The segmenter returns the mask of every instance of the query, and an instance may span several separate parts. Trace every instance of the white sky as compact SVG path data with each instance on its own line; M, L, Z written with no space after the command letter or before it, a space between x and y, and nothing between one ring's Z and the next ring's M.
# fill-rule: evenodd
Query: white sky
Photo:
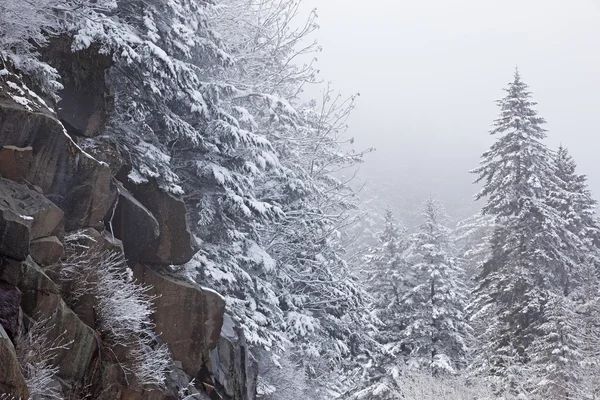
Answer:
M383 181L393 185L400 195L407 192L421 196L436 194L451 205L459 201L467 201L476 190L467 171L476 166L480 155L491 142L487 132L498 111L493 101L503 96L502 90L511 79L515 66L519 66L523 78L529 85L541 115L548 120L549 144L555 146L561 142L570 149L580 166L580 171L588 174L593 192L600 196L599 140L600 80L600 1L596 0L361 0L306 0L305 9L316 7L321 28L316 35L325 50L318 56L322 78L344 93L361 92L358 107L351 120L351 134L357 138L357 146L378 148L362 170L374 183Z

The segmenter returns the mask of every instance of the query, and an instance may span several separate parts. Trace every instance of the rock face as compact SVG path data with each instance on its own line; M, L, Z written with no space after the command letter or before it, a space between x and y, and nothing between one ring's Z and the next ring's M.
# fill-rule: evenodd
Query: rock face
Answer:
M114 165L109 166L86 153L68 134L55 114L29 93L23 92L30 104L17 103L8 96L6 78L0 79L0 394L8 393L27 399L26 379L20 371L14 343L23 343L15 339L32 327L30 321L44 321L48 342L58 341L66 345L58 350L53 360L59 373L52 382L68 399L119 400L177 400L179 390L187 388L186 400L227 399L254 400L256 374L243 336L229 318L222 335L225 301L216 293L167 274L164 266L189 262L195 252L194 241L187 222L185 205L181 198L162 191L154 181L136 186L127 181L125 189L115 178L127 163L116 144L107 151L97 135L102 132L111 112L111 95L103 80L111 63L109 57L99 56L94 48L74 55L60 37L52 41L54 49L43 56L53 60L63 75L65 86L59 117L85 148L93 148L100 158ZM101 252L107 250L125 255L137 282L148 287L156 308L153 317L157 343L165 343L173 354L172 370L166 379L166 388L148 387L132 387L117 359L120 351L126 353L128 349L112 345L96 331L99 302L92 290L70 298L69 285L87 288L93 274L71 282L64 281L65 249L74 254L72 239L65 246L65 237L73 239L77 235L79 245L94 246ZM79 261L85 268L99 258L84 252L87 261Z
M196 252L193 242L193 237L187 223L185 203L181 199L172 194L161 191L156 182L152 181L138 185L126 184L133 196L137 199L151 212L158 222L160 232L159 237L151 242L139 257L139 262L164 265L178 265L188 263Z
M7 334L0 324L0 360L3 362L0 362L0 394L6 393L11 394L17 398L27 399L29 396L24 377L21 373L17 359L15 350L11 341Z
M213 291L201 289L186 282L169 277L141 265L136 265L134 269L134 277L141 283L152 287L150 294L155 295L161 295L155 299L156 312L153 316L153 320L156 325L156 331L164 342L167 343L175 359L181 362L183 371L195 378L200 376L202 367L209 359L209 351L215 348L219 339L225 308L225 302L223 298Z
M65 224L67 231L88 226L100 228L104 217L116 194L111 184L111 174L108 166L97 161L82 151L66 133L60 122L48 112L34 112L10 100L0 99L0 146L32 147L31 163L26 179L29 183L39 186L46 197L52 201L65 212Z

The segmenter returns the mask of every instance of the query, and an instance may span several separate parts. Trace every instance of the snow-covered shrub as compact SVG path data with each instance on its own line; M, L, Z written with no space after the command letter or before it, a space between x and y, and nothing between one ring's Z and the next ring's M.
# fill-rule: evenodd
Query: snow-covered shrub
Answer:
M15 346L19 365L29 391L30 398L53 399L63 400L63 398L59 390L55 384L54 379L58 372L58 367L52 364L58 350L67 349L70 344L64 341L62 334L53 340L49 340L49 333L54 327L47 318L40 318L31 322L31 324L28 329L18 335L15 341Z
M135 384L142 386L147 385L163 386L172 361L170 352L153 331L154 326L150 317L154 311L153 304L154 298L148 294L149 288L134 282L132 271L128 268L123 254L101 249L95 244L94 239L78 231L65 237L67 256L61 267L61 287L68 302L76 303L85 295L90 295L94 298L95 306L96 328L102 335L103 340L109 348L122 347L127 349L125 360L118 360L128 376L132 377Z

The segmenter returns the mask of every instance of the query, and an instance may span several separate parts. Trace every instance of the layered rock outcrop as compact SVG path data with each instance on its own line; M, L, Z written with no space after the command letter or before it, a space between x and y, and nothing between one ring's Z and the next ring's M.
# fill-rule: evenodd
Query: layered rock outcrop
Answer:
M101 79L111 62L92 52L75 55L59 46L56 52L46 56L61 58L58 67L69 76L63 96L61 113L57 115L33 95L27 96L27 101L14 101L9 94L10 87L0 81L0 394L9 393L18 398L28 398L25 369L18 356L23 337L36 321L43 322L48 342L57 345L50 363L58 369L51 384L68 399L154 400L177 399L185 392L188 399L254 399L256 372L241 332L225 314L225 300L217 293L169 273L167 266L187 263L197 250L188 225L185 204L175 195L163 192L155 182L135 184L118 175L124 159L112 156L103 159L119 159L113 167L87 154L76 142L100 134L111 112L110 97ZM147 286L155 311L152 316L157 343L165 343L172 356L172 366L163 387L130 384L124 366L113 355L120 349L109 349L102 332L98 331L98 299L82 287L75 301L66 294L65 260L70 243L65 239L74 236L82 239L74 246L125 255L136 283ZM77 70L82 62L87 68ZM68 133L61 120L69 125ZM80 56L80 60L63 58ZM88 58L99 57L95 62Z
M105 216L117 193L111 182L111 174L108 165L99 162L83 151L79 147L67 134L62 124L47 110L41 108L37 111L29 110L24 106L13 101L0 97L0 146L32 147L31 161L25 180L41 189L45 197L51 201L65 213L65 229L70 230L88 226L101 228Z

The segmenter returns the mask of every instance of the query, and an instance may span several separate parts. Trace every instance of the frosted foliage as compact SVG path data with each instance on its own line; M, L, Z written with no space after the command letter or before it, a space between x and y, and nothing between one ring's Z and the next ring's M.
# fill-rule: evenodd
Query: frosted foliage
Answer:
M77 10L59 9L57 30L72 36L74 52L91 47L112 56L114 66L106 71L107 82L114 95L114 110L102 135L85 143L101 150L109 142L133 165L128 177L134 182L156 180L162 189L185 197L190 223L202 251L183 270L186 276L224 294L234 318L243 326L250 344L266 348L283 347L291 342L320 366L304 366L310 371L337 369L352 353L351 337L356 335L364 295L356 279L350 274L342 242L343 228L352 223L347 210L354 208L355 197L347 182L332 175L361 161L362 154L346 150L351 139L342 137L355 97L344 99L326 90L321 104L300 102L297 96L305 83L315 80L311 61L302 66L293 61L319 50L313 42L304 43L316 28L314 12L301 24L298 1L264 1L229 0L217 3L199 0L135 1L102 1L82 4ZM118 336L125 326L139 324L129 311L120 319L103 319L104 328ZM116 314L115 303L108 297L100 300L108 315ZM131 304L140 319L144 318L143 296L140 303ZM113 272L102 278L124 281L126 277ZM81 288L71 288L70 295L75 302ZM116 290L113 297L119 299L123 292Z
M286 332L297 351L298 356L311 378L349 367L347 361L362 352L369 339L364 336L364 327L370 325L370 316L363 311L366 296L358 281L353 275L348 261L355 262L347 250L351 245L343 235L342 230L355 222L351 212L356 206L356 198L347 181L335 178L333 172L351 168L361 161L362 154L343 149L349 139L344 138L346 126L345 121L354 106L355 97L345 98L334 95L332 91L326 90L318 107L307 105L302 107L296 128L279 127L271 132L270 137L274 147L279 153L285 176L271 174L258 183L263 197L274 199L280 203L286 217L261 228L261 235L268 251L279 266L274 281L281 296L281 306L285 310Z
M55 327L51 324L50 319L42 318L35 320L30 320L28 329L18 335L15 344L17 358L29 392L30 398L37 398L62 400L63 396L60 390L60 386L56 380L59 368L53 363L58 351L64 350L68 350L70 344L64 340L62 333L56 336ZM55 335L56 339L50 340L51 335Z
M127 267L123 254L100 249L92 238L78 230L65 237L67 258L61 263L61 290L64 298L73 306L85 295L93 296L96 303L96 328L102 335L103 339L109 347L124 346L128 349L126 359L119 361L127 374L134 378L134 383L141 386L148 385L163 386L172 361L168 348L160 342L153 331L154 325L150 317L154 311L153 302L154 298L147 294L149 288L140 285L134 281L132 271Z

